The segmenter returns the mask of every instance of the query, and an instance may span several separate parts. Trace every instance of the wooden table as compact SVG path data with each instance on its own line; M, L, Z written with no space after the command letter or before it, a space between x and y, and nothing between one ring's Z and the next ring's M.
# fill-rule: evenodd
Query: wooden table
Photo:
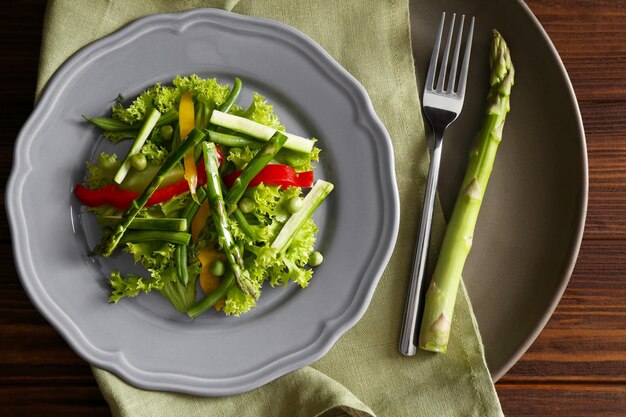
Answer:
M585 235L576 269L563 298L550 322L530 349L496 386L506 416L626 416L626 0L527 0L528 4L549 33L570 75L579 101L587 136L590 177L589 208ZM110 414L87 364L73 353L57 333L32 306L19 283L14 266L8 225L4 214L0 223L0 415L85 416L105 416ZM3 196L12 161L13 144L19 129L32 110L45 0L8 0L0 7L0 33L1 39L0 92L3 103L0 115L0 180Z

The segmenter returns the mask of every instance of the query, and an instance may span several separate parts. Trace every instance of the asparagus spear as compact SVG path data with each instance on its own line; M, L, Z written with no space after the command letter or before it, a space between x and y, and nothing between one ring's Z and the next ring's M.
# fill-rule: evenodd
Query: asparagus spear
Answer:
M217 150L214 143L203 142L203 154L206 167L207 181L207 196L211 210L211 216L215 225L219 240L221 241L225 254L233 272L238 287L245 293L257 297L258 295L257 289L244 267L242 252L235 242L230 232L228 225L228 218L222 192L219 173L218 171Z
M108 234L104 235L97 247L94 249L94 253L106 257L110 256L116 248L127 229L139 212L147 202L150 197L159 186L163 179L172 168L181 160L183 156L204 138L204 133L197 129L193 129L186 139L180 145L177 149L170 154L154 177L139 197L133 201L129 207L123 214L119 224Z
M177 244L175 250L175 258L178 278L180 283L185 286L189 283L188 260L188 244ZM200 206L206 197L206 193L202 187L197 190L197 201L192 200L184 210L182 216L185 221L186 228L185 231L191 233L191 229L194 218L199 210Z
M509 49L500 34L494 30L489 60L491 72L487 111L474 149L470 154L469 164L446 231L431 283L427 292L419 340L419 348L436 352L446 352L455 302L462 271L471 247L475 226L485 191L493 166L498 146L501 141L503 128L506 116L510 108L510 93L514 80L514 68L511 62Z
M229 290L235 282L235 279L232 270L228 270L225 275L219 287L214 291L207 295L207 296L190 307L187 311L188 317L195 318L215 305L220 299L224 298Z
M150 230L173 231L184 232L188 230L188 221L184 218L140 218L136 217L129 225L128 229L145 230ZM121 220L122 216L102 216L101 220L105 225L112 226L116 225Z
M191 237L190 233L175 231L151 230L129 230L124 234L120 240L120 243L124 243L131 242L135 243L153 241L167 241L175 244L186 245L189 243Z
M103 117L96 117L94 118L83 115L82 116L85 120L105 131L112 132L132 132L135 136L142 125L138 123L134 124L130 124L116 119ZM175 122L178 118L178 113L175 109L161 115L155 125L155 127L161 127Z
M240 78L236 77L234 80L233 86L228 96L224 102L218 107L218 110L227 113L230 109L238 97L240 93L242 87L242 83Z
M249 183L274 157L286 142L287 136L277 131L254 156L245 167L241 173L236 179L227 193L224 199L228 213L233 213L237 207L237 203L243 195Z

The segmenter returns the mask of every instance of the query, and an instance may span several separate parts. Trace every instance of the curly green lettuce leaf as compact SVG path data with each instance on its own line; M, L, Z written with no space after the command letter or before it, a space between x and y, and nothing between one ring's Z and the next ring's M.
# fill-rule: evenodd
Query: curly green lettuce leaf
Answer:
M162 84L158 83L143 92L126 108L119 102L112 107L112 115L115 119L132 124L142 121L149 110L154 107L163 114L174 108L179 98L179 93L176 88L160 85Z
M156 290L162 295L179 311L184 312L195 302L196 294L196 280L201 268L196 261L189 266L190 282L186 286L180 283L177 276L174 254L175 245L165 242L152 241L154 242L127 243L124 250L132 255L135 261L141 263L151 275L148 279L134 274L130 274L124 278L117 272L111 273L110 284L113 290L108 301L117 302L124 297L134 297L142 293L146 293Z
M170 153L163 147L159 145L152 141L146 141L140 150L140 151L146 158L150 162L156 165L161 165L165 160Z
M312 219L308 219L301 227L296 234L287 249L281 254L281 258L286 266L282 274L277 274L273 276L271 281L272 285L279 283L286 285L290 281L295 282L303 288L307 286L312 276L312 270L304 267L307 265L310 254L313 250L316 239L316 235L318 228Z
M227 293L224 307L224 311L227 315L231 315L238 316L242 314L247 312L256 305L256 301L254 297L250 295L246 294L240 290L237 286L233 285Z
M237 170L243 169L245 165L247 165L257 152L258 150L249 148L248 146L241 148L231 148L228 153L227 160L232 162Z
M173 197L163 202L150 206L145 207L139 212L138 217L153 218L176 217L180 217L184 208L190 203L191 197L189 192L184 192Z
M211 105L214 107L223 103L226 99L230 92L230 86L219 84L215 78L204 79L194 74L182 77L178 76L172 81L177 90L181 93L188 91L198 100Z
M88 187L92 189L100 188L113 183L113 179L121 163L117 158L117 155L113 154L109 154L102 152L96 159L95 163L86 162L88 174L85 182Z
M281 253L276 249L271 247L272 242L290 215L286 208L289 199L301 195L301 190L296 187L290 187L285 190L279 187L260 185L254 191L253 195L257 205L255 213L260 225L255 225L258 238L257 242L248 242L245 246L245 250L254 256L249 257L246 263L246 267L254 279L259 282L269 279L272 286L280 284L285 286L290 282L294 282L305 288L312 276L312 271L307 267L309 255L314 250L315 238L318 228L312 219L307 220L295 235L289 247Z
M108 299L109 301L115 303L124 298L131 298L143 293L148 293L153 290L157 290L162 288L164 284L162 280L156 277L146 278L132 274L128 274L125 278L117 271L113 271L110 276L109 283L112 289L111 293Z
M273 105L268 103L265 97L255 92L253 96L252 102L248 108L244 112L241 108L231 109L231 113L240 116L245 117L251 120L264 125L269 126L281 131L285 131L285 127L281 124L278 116L274 112Z
M290 214L287 208L287 203L290 199L301 195L301 189L298 187L289 187L284 190L279 186L271 186L261 184L254 189L253 197L256 207L254 214L259 222L268 225L275 221L284 222L289 218Z
M170 262L174 259L174 255L175 245L166 242L156 241L149 241L147 242L127 243L123 250L133 256L135 262L140 262L148 271L159 271L165 269Z

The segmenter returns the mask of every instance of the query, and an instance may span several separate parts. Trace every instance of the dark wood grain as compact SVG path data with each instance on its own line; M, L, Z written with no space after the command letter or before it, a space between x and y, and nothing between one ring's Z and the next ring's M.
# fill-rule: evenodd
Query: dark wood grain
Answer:
M506 416L626 416L626 0L527 0L528 4L548 32L561 56L571 78L579 101L587 136L590 182L589 209L584 241L573 277L553 317L531 348L496 386ZM35 310L20 285L13 264L8 225L3 203L0 207L0 415L21 416L108 416L110 412L98 389L88 365L74 354L58 334ZM32 110L45 5L45 0L13 0L4 2L0 12L0 46L2 61L0 68L0 92L4 98L0 116L0 197L4 203L5 186L12 162L13 143L21 126Z
M529 350L496 386L505 414L509 416L626 416L626 1L528 0L528 4L549 34L559 53L570 76L579 102L587 139L590 181L588 215L583 243L575 270L565 294L547 326Z

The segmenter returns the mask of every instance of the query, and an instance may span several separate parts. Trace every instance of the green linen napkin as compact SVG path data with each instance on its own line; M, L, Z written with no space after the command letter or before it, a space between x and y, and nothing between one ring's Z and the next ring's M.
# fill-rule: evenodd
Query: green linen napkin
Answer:
M444 355L419 351L415 357L402 357L397 348L425 179L429 160L411 51L408 0L328 0L295 2L291 0L187 0L183 1L155 0L132 1L116 0L50 0L44 29L38 92L62 62L84 45L112 32L135 19L148 14L177 11L200 7L217 7L244 14L274 19L288 24L308 34L364 85L380 118L390 133L395 151L396 170L401 204L401 226L395 250L366 313L357 325L345 334L325 356L310 366L282 377L258 389L236 396L217 398L206 398L163 392L146 391L134 387L106 371L94 368L94 374L114 416L344 416L496 416L502 413L485 361L479 334L466 291L462 286L457 302L449 352ZM440 238L444 227L441 211L437 206L434 228L435 238Z

